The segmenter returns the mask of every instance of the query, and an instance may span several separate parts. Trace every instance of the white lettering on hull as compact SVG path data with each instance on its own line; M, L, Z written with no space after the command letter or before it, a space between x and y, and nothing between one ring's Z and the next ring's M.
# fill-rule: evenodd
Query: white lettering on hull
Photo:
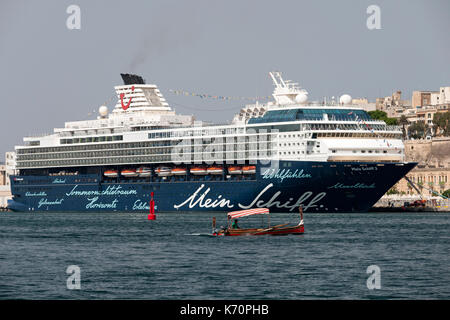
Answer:
M285 208L291 211L303 204L304 210L318 206L318 202L326 196L326 192L321 192L313 197L313 192L309 191L305 192L293 203L294 198L289 198L289 200L282 203L281 201L275 200L281 195L281 191L278 191L266 202L260 198L274 185L270 183L247 205L238 203L238 206L242 209L248 209L252 207L263 207L270 208L274 206L278 208ZM203 183L193 194L180 204L175 204L173 208L178 209L186 205L191 209L197 206L201 208L213 208L222 207L233 208L234 206L229 199L225 199L222 195L218 195L216 199L207 198L208 193L210 192L210 188L208 188L200 195L199 195L204 187Z
M119 200L115 199L110 203L106 203L98 202L99 197L97 196L98 197L88 198L88 201L91 201L86 205L86 209L116 209L117 207L118 201Z
M83 191L77 190L78 186L79 185L75 185L71 191L67 193L66 192L66 196L107 196L128 195L137 195L137 190L133 189L127 190L123 190L121 186L120 185L108 186L106 190L100 191L93 190Z
M42 206L46 206L61 205L64 200L65 199L57 199L53 201L50 201L46 198L41 198L38 203L38 208L41 208Z
M281 183L285 179L299 179L312 178L311 174L307 173L306 172L305 174L303 169L299 170L297 169L293 172L289 169L267 169L262 175L263 180L264 179L279 179Z
M208 194L210 190L209 186L196 200L196 198L200 191L204 188L205 184L202 184L190 197L180 204L174 206L175 209L178 209L183 206L189 203L189 208L193 208L197 205L202 208L215 208L219 207L223 208L224 207L233 208L235 205L229 203L231 201L224 198L220 194L214 201L210 198L206 198L207 194Z

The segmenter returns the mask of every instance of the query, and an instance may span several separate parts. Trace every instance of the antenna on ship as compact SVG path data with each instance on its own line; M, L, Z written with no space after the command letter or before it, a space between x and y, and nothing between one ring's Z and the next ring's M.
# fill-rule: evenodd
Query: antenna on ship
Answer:
M273 96L275 100L278 105L304 104L308 101L308 92L300 87L297 83L293 83L292 81L283 79L280 71L273 71L268 73L272 79L275 86Z

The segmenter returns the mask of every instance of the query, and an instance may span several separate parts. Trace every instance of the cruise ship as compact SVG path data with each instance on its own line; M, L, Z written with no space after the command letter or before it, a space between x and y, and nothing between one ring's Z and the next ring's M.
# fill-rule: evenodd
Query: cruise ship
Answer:
M301 204L306 212L366 212L390 188L417 164L404 162L404 148L401 129L373 119L360 107L352 106L350 95L342 95L337 102L308 102L308 92L297 84L282 78L281 72L269 72L274 84L273 101L246 105L227 124L214 124L198 121L191 115L178 115L169 105L156 85L148 83L139 75L121 74L124 84L115 87L118 102L110 112L107 106L100 106L97 119L81 121L66 122L64 128L55 128L53 133L36 137L25 137L23 145L15 147L17 174L10 177L12 197L7 206L14 211L148 212L150 199L153 195L157 212L226 211L263 207L275 212L295 212Z

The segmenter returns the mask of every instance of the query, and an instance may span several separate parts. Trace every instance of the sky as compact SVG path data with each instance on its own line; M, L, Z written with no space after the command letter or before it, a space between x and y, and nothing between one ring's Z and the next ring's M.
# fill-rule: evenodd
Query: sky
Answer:
M1 119L0 162L4 153L21 144L24 136L52 132L55 127L64 127L64 121L93 119L97 115L91 114L114 95L113 86L123 84L119 73L137 73L149 83L157 84L170 105L179 113L196 115L196 119L220 123L228 122L246 102L237 100L225 101L172 94L171 89L222 96L269 96L274 89L268 73L275 70L283 72L283 77L297 82L309 92L310 100L321 100L326 97L350 94L353 98L364 97L372 101L401 89L404 99L410 99L413 90L437 90L442 86L450 86L450 1L446 0L328 0L288 1L244 0L236 1L192 0L188 1L130 0L125 1L45 0L41 1L1 0L0 5L0 69ZM80 29L68 29L66 23L71 14L65 11L72 4L80 7ZM370 4L380 7L380 29L368 29L367 20L373 15L366 12ZM115 100L106 104L111 111Z

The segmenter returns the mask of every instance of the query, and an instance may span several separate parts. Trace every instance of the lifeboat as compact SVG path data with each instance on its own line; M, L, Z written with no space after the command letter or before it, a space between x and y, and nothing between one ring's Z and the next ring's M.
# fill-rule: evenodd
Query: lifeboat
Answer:
M229 167L228 169L228 173L233 175L236 174L242 174L242 168L238 166L232 166L234 167Z
M146 167L141 167L137 169L136 172L140 177L147 177L151 176L152 173L150 168Z
M118 175L118 171L116 170L108 170L104 172L104 176L109 177L117 177Z
M175 175L186 175L187 173L187 172L186 168L173 168L171 171L172 174Z
M256 172L256 166L244 166L242 169L243 174L255 174Z
M121 171L121 175L125 177L136 177L138 174L135 169L125 169Z
M167 176L171 176L172 174L172 169L168 167L158 167L155 171L157 175L163 177Z
M194 167L190 169L190 173L194 175L207 175L208 173L206 169L202 167Z
M221 167L210 167L207 169L207 173L213 175L219 175L223 174L223 168Z

